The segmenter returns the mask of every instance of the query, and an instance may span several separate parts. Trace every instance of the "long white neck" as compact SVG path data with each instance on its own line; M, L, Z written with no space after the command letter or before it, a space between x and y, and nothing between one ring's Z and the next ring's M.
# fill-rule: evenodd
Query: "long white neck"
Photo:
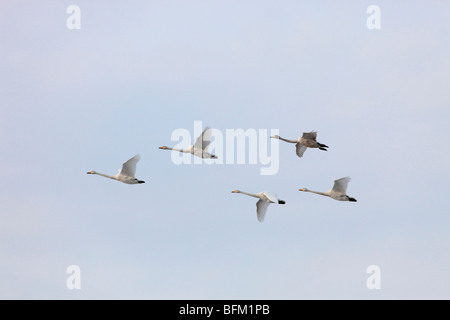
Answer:
M325 196L330 196L330 195L329 191L325 192L322 192L310 190L306 190L304 191L309 192Z
M116 180L118 179L114 176L112 176L105 174L96 172L93 174L95 174L108 178Z
M167 150L171 150L185 153L190 153L191 151L191 149L190 148L184 149L172 148L168 147Z
M241 191L238 192L249 196L250 196L258 198L260 198L258 195L245 192Z
M296 143L299 141L286 139L285 138L279 137L279 140L282 140L286 142L292 143Z

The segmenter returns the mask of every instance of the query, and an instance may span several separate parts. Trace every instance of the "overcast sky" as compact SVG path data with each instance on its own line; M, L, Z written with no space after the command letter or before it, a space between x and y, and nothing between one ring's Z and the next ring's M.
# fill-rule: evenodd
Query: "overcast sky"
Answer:
M9 1L0 1L0 283L1 299L450 299L449 137L450 77L450 3L446 1L182 1ZM174 165L170 152L157 149L161 145L175 146L170 135L179 128L194 132L194 120L225 133L227 129L278 129L281 136L294 140L305 131L318 130L318 141L329 146L328 152L308 148L303 158L296 157L294 144L279 143L279 171L273 175L260 175L261 164ZM146 184L129 185L85 173L90 170L114 175L125 161L138 153L142 156L135 175ZM267 190L278 194L286 205L270 205L264 223L256 221L256 199L231 192L234 188L253 193ZM342 202L297 190L302 187L325 192L332 187L334 179L351 176L347 192L359 202ZM76 264L81 270L81 289L68 290L66 268ZM68 6L76 4L80 9L81 30L67 28ZM381 290L367 288L368 266L380 266ZM368 6L380 7L381 29L367 28Z

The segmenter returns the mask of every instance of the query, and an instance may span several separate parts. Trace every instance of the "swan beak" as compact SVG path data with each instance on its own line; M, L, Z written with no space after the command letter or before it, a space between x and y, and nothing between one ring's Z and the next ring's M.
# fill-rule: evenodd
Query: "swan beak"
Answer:
M166 149L168 147L165 146L161 146L163 147L159 147L159 149Z
M230 193L237 193L237 190L234 190Z
M299 191L304 191L304 188L300 188L302 189L299 189Z
M87 174L92 174L92 171L88 171L90 172L87 172Z

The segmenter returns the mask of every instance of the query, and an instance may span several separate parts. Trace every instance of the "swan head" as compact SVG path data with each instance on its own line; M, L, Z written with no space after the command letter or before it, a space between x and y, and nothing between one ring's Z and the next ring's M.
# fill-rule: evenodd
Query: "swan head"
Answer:
M86 173L88 174L96 174L96 172L92 170L88 172Z
M162 146L158 148L164 150L165 150L169 148L166 146Z
M302 188L298 190L300 191L304 191L305 192L310 191L306 188Z
M269 137L272 138L278 139L281 137L278 135L274 135Z
M240 193L240 191L238 190L233 190L232 193Z

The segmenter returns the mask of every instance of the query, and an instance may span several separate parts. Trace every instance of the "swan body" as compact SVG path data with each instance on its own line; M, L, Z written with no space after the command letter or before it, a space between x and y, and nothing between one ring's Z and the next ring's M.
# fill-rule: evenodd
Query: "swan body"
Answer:
M198 138L197 136L196 142L191 147L181 149L168 147L166 146L159 147L159 149L166 150L171 150L186 153L190 153L195 156L202 158L218 159L218 157L208 152L208 148L211 142L212 132L211 128L206 127L202 133Z
M356 202L358 201L354 198L347 195L346 192L348 184L351 179L350 177L343 177L345 178L338 179L334 181L334 184L332 189L328 191L325 192L313 191L306 188L299 189L299 191L309 192L314 193L321 195L330 197L333 199L340 201L345 201Z
M123 163L122 168L119 172L119 173L113 176L112 176L94 171L94 170L87 172L87 174L94 174L119 181L128 184L138 184L145 183L145 181L139 180L135 178L136 165L137 163L140 159L140 155L137 155Z
M317 132L313 131L309 132L304 132L302 136L303 137L298 138L294 140L291 140L283 138L278 135L271 136L270 138L278 139L289 143L294 143L296 146L296 153L298 157L303 157L303 155L307 148L319 148L320 150L327 151L328 146L327 146L316 141L317 136Z
M266 191L260 192L256 194L253 194L245 192L239 190L235 190L231 192L234 193L240 193L257 198L259 198L259 199L256 204L257 210L257 218L259 222L263 222L265 217L268 206L272 203L285 204L285 201L280 199L275 195Z

